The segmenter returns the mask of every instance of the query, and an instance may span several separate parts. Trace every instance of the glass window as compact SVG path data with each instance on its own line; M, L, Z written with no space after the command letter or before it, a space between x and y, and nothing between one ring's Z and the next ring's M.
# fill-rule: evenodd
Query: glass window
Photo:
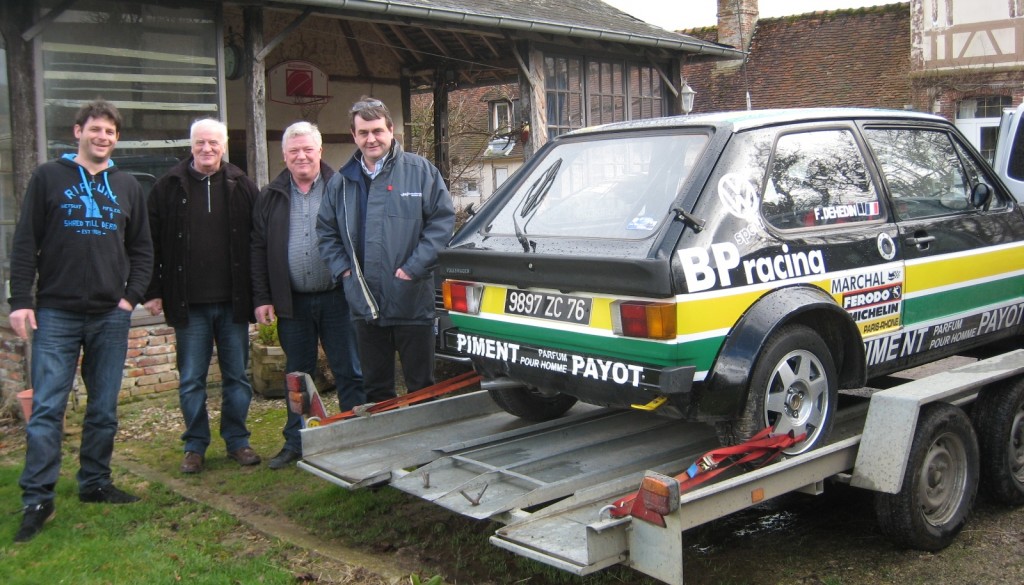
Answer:
M512 107L510 102L506 101L491 102L491 129L492 133L508 132L512 126Z
M588 125L595 125L626 120L625 101L625 89L623 75L623 67L621 63L590 61L588 67L587 88L590 107L589 112Z
M999 118L1003 109L1008 108L1012 106L1012 100L1011 96L983 96L962 100L959 104L957 114L957 119L980 118Z
M562 57L545 57L545 76L546 82L548 138L551 139L559 135L584 126L583 113L583 64L581 59Z
M661 78L652 66L630 66L629 80L630 84L629 92L630 100L630 119L648 119L665 115Z
M159 176L175 162L189 153L188 127L196 119L202 117L221 117L217 57L218 39L215 7L185 7L180 3L144 4L96 0L80 0L58 16L42 34L43 84L47 156L53 158L76 148L72 132L74 114L82 103L98 96L117 104L124 119L120 141L114 154L115 164L135 174L145 182L152 176ZM51 8L63 2L48 0L43 4Z
M566 142L550 151L521 182L486 232L492 234L538 237L608 238L636 240L651 236L671 217L670 208L683 184L704 150L708 137L702 134L665 136L624 136L593 141Z
M762 198L761 211L767 222L777 228L788 229L867 221L880 219L882 215L876 191L868 176L862 155L851 132L846 129L783 134L778 140Z
M895 211L900 219L909 219L941 215L963 211L969 207L970 183L949 135L945 132L919 129L877 129L866 129L867 139L881 167Z

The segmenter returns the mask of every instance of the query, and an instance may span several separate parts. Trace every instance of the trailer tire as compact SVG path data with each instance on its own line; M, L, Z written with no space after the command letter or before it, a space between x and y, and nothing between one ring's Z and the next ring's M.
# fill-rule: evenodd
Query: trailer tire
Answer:
M1015 506L1024 505L1024 376L996 385L990 385L981 391L973 407L972 418L977 435L981 457L981 488L984 493L1001 504Z
M542 422L559 417L571 408L578 401L575 397L561 393L550 396L545 395L534 389L525 387L515 388L499 387L501 388L489 388L488 392L493 401L501 408L508 413L523 419L536 422Z
M938 551L948 546L963 528L971 512L978 489L979 465L978 441L969 418L960 408L946 403L933 403L922 408L909 455L901 489L897 494L877 493L875 497L876 515L881 531L898 546L927 551Z
M805 325L787 325L771 336L765 345L751 373L749 388L743 412L740 419L716 424L719 440L725 446L741 443L749 439L767 426L775 426L775 433L786 433L792 430L795 434L808 433L805 440L784 451L788 455L796 455L820 446L831 432L838 395L837 373L833 358L825 342L817 332Z

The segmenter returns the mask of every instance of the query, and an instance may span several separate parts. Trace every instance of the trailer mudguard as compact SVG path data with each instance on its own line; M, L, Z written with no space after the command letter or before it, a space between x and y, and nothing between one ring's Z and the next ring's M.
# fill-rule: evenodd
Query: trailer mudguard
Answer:
M705 421L731 420L739 416L746 402L750 375L758 358L771 335L782 326L789 323L801 323L817 331L832 350L839 378L839 388L861 387L866 381L866 361L860 333L854 321L826 292L814 286L799 285L773 290L762 297L747 310L727 337L705 382L695 388L691 404L693 419Z

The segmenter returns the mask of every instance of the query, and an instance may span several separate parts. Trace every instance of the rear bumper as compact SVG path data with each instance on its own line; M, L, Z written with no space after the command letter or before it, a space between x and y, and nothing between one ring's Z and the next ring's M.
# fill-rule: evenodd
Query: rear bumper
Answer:
M665 396L684 413L687 409L695 370L693 366L663 368L611 359L600 356L512 342L462 332L452 327L443 332L444 344L448 351L470 359L479 373L489 378L505 377L547 391L568 394L588 403L606 406L628 407L633 404L644 404L659 396Z

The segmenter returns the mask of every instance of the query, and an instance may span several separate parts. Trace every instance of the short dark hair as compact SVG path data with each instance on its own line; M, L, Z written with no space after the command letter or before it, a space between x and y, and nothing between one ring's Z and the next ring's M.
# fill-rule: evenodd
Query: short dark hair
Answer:
M354 103L350 110L351 119L350 124L353 131L355 127L354 121L357 115L365 121L372 121L377 119L384 118L389 129L393 129L393 121L387 108L381 100L364 95L358 101Z
M98 99L82 105L76 114L75 121L75 126L84 127L88 119L105 117L114 122L115 129L119 134L123 121L120 112L112 103L102 99Z

